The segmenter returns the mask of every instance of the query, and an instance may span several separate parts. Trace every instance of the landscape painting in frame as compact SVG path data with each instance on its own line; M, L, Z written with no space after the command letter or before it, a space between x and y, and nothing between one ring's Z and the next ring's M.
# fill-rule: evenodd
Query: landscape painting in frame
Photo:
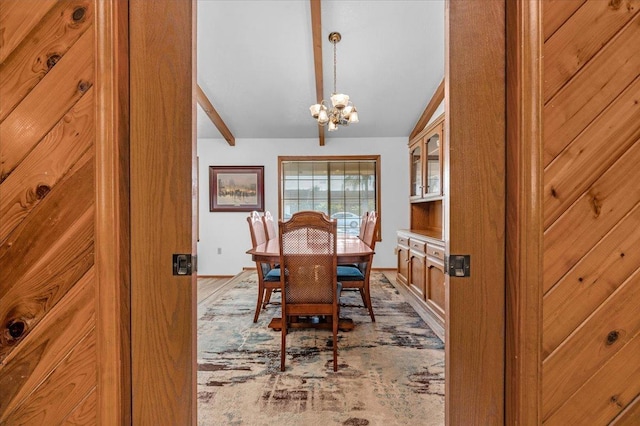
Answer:
M210 212L225 212L264 211L264 166L210 166L209 170L210 190Z

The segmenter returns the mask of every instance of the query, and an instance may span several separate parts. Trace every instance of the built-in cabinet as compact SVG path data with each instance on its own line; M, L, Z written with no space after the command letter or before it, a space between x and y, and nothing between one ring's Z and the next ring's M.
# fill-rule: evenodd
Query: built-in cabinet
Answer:
M397 282L406 286L412 296L420 302L421 306L442 329L444 329L445 309L444 250L444 242L433 235L405 230L400 230L397 234L397 249L398 263Z
M441 115L409 142L410 220L410 229L398 230L396 251L397 255L397 282L405 287L427 315L431 326L435 325L437 334L443 336L445 317L445 273L444 260L445 248L443 238L443 201L445 196L442 184L443 180L444 128L444 115Z
M410 201L415 202L437 198L443 196L442 187L442 180L443 164L442 160L443 144L443 125L444 115L433 121L433 123L409 142L410 158Z

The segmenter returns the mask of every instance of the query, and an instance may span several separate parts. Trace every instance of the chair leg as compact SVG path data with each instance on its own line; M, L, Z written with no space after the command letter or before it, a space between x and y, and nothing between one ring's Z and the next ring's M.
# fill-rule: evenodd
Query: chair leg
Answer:
M375 322L375 318L371 301L369 288L365 284L364 291L364 297L366 298L366 302L365 305L367 306L372 322Z
M368 305L366 295L364 289L365 288L359 288L359 290L363 303L366 309L367 307L368 309Z
M282 315L281 342L281 371L285 371L286 348L286 344L287 324L287 319L284 313Z
M267 308L265 307L269 304L271 296L273 291L271 288L268 288L264 290L266 290L266 295L263 304L263 308Z
M264 288L263 286L259 284L258 287L258 293L257 304L253 322L256 323L258 319L262 306L263 299L264 293Z
M337 334L338 330L339 316L335 314L333 316L333 350L333 371L337 373L337 342L338 336Z

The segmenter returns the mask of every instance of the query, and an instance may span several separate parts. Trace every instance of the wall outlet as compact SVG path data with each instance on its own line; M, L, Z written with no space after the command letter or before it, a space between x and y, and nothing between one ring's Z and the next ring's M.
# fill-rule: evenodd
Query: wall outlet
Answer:
M220 248L217 248L217 253L218 255L222 254L222 248L218 247Z

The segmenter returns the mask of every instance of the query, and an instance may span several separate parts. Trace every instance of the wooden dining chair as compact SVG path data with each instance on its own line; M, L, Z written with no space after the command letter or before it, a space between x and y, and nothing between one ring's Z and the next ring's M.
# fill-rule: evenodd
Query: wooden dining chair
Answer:
M285 370L287 328L291 318L301 316L330 316L332 321L333 341L333 370L337 372L337 337L339 317L339 299L340 289L336 278L337 264L337 222L331 220L321 212L305 211L294 214L287 222L279 221L280 265L282 272L280 282L282 298L281 357L281 371Z
M272 215L269 211L266 211L262 218L264 225L265 232L267 240L278 238L278 234L277 230L276 223Z
M367 222L368 212L365 212L361 217L359 234L358 237L362 240L364 241L365 233L367 225Z
M270 301L271 295L273 291L280 288L280 269L272 267L269 263L261 262L256 262L256 266L258 279L258 295L256 309L253 322L257 322L260 312ZM253 248L267 241L264 225L261 217L258 212L253 212L247 217Z
M371 320L375 323L375 317L370 295L370 275L373 258L373 254L371 254L368 261L353 265L341 265L337 267L337 280L342 283L342 289L355 289L359 290L364 306L368 309ZM366 228L363 240L370 248L375 249L376 232L378 224L378 217L376 211L371 211L367 216L367 221Z

